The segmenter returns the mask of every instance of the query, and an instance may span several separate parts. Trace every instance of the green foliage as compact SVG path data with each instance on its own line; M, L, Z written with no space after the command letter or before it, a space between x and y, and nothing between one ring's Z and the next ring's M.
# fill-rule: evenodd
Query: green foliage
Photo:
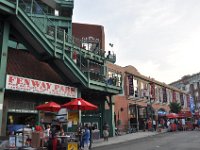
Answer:
M176 102L170 102L169 106L170 108L171 113L179 113L181 110L181 104Z

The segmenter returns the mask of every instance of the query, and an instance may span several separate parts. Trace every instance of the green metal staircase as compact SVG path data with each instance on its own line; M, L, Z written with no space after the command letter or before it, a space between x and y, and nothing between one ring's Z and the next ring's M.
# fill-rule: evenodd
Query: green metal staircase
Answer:
M106 91L110 93L116 94L123 90L121 86L112 85L108 84L105 80L107 72L107 68L104 66L106 59L104 55L100 50L95 53L89 51L81 48L81 40L75 38L65 32L65 29L60 28L53 23L34 0L30 4L30 1L26 0L0 0L0 16L6 18L5 20L11 24L19 34L14 35L19 38L22 43L36 55L39 59L48 63L53 67L61 74L65 77L71 80L75 84L83 86L92 89L100 91ZM73 1L69 1L68 5L73 5ZM73 60L76 54L76 62Z

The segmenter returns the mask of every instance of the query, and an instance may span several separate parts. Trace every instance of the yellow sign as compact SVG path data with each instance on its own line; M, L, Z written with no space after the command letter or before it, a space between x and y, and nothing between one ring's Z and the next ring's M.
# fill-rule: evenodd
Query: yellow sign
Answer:
M68 115L68 120L71 121L72 121L73 125L77 125L78 121L78 112L69 112Z
M68 145L68 149L66 150L78 150L78 144L74 142L69 142Z

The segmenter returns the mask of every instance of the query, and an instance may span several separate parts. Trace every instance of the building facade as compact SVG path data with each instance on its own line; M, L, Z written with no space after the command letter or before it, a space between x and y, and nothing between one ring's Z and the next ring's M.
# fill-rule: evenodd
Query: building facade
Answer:
M135 121L135 126L138 130L143 129L143 122L149 118L153 118L158 121L160 116L161 117L166 114L170 113L170 109L168 105L172 102L177 102L181 104L183 110L188 110L189 104L189 97L187 93L182 90L158 81L140 74L136 68L132 66L121 67L111 63L109 63L107 68L110 68L110 72L112 72L112 68L119 71L123 73L122 80L123 92L120 94L115 96L115 122L116 126L122 130L127 131L130 126L130 118L133 117Z
M190 96L191 104L191 108L190 108L193 113L198 112L199 112L200 108L200 73L195 73L197 74L183 76L181 79L170 84L170 85L180 89L188 93L191 97Z

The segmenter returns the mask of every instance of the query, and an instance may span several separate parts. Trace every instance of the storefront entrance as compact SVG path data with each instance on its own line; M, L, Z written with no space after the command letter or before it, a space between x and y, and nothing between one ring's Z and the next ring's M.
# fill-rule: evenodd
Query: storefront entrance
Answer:
M132 120L134 120L132 123L136 126L137 130L143 130L144 128L144 124L147 119L147 108L136 104L130 104L129 106L130 118L132 117L131 121Z

